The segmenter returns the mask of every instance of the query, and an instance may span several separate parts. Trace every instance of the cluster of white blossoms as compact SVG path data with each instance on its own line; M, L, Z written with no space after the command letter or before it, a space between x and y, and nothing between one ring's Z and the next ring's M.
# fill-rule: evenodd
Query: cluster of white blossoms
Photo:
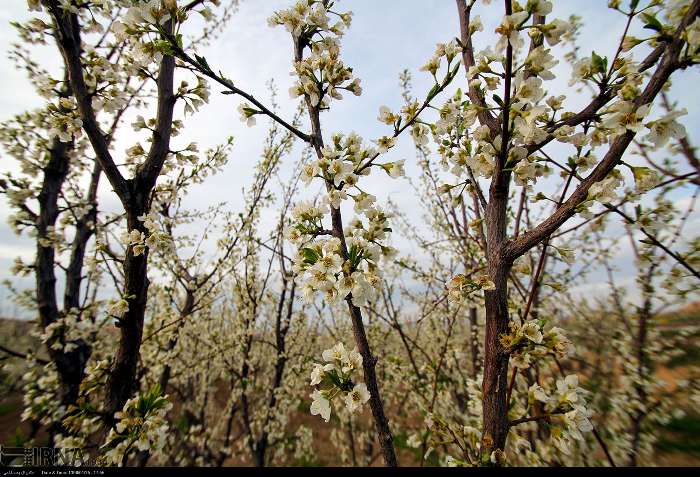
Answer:
M359 188L357 184L360 176L368 175L373 167L379 167L392 177L403 176L403 161L378 164L372 163L379 153L373 148L363 146L360 138L355 134L344 135L334 134L332 144L324 147L322 157L303 166L301 179L308 184L314 177L321 177L327 185L327 193L320 204L301 202L292 210L293 222L286 235L298 248L294 269L303 288L304 297L311 300L316 292L322 292L328 301L344 300L351 293L353 305L362 306L367 304L380 280L378 266L382 257L393 257L396 251L385 243L391 230L388 221L391 215L374 205L375 197ZM350 221L343 232L343 243L334 231L324 227L323 220L330 212L330 208L339 209L341 202L352 197L357 216Z
M318 150L318 158L302 166L301 179L307 184L317 177L325 182L327 193L321 204L301 203L293 210L294 222L286 235L298 248L295 270L308 300L317 292L323 292L328 301L341 300L350 296L355 307L366 305L379 284L378 263L382 256L394 256L395 250L385 244L390 228L388 224L389 215L374 205L376 197L358 186L359 177L369 175L373 168L382 168L392 179L404 176L404 160L378 163L377 158L394 147L398 135L409 126L421 132L417 117L431 99L453 79L460 63L455 60L461 48L454 42L439 45L432 61L438 68L442 57L448 57L448 71L441 85L436 82L425 103L411 102L397 115L384 106L380 108L380 121L393 126L393 134L383 136L373 141L376 147L365 146L357 134L333 134L331 142ZM340 61L340 40L352 17L351 12L339 13L332 10L333 1L301 0L292 7L275 13L269 20L270 25L283 25L294 37L296 82L290 91L293 97L304 96L312 115L328 108L330 98L342 99L341 90L347 90L356 95L360 94L359 80L352 76L352 70ZM339 215L332 217L333 229L323 227L323 219L328 213L337 214L343 201L353 198L355 212L359 214L343 231ZM254 124L254 116L261 112L245 102L239 108L242 118L250 125ZM311 50L309 56L302 55L307 47ZM452 62L458 63L449 69Z
M61 142L67 143L82 136L82 129L83 123L77 108L77 106L73 97L64 97L59 99L58 104L49 104L47 110L47 119L50 127L49 132L49 136L58 138Z
M385 237L388 228L386 214L377 208L369 208L365 215L368 220L367 225L359 218L354 218L345 233L347 252L347 259L343 260L341 240L335 237L323 238L314 238L311 243L301 243L314 235L305 235L301 230L309 230L314 224L310 219L320 220L321 216L311 215L320 208L303 202L295 207L294 215L299 221L289 234L292 238L296 236L300 246L294 266L297 279L302 284L304 297L310 302L317 292L323 292L326 300L330 302L336 302L344 299L351 295L352 303L357 307L367 305L380 283L379 262L383 255L390 255L394 252L390 247L379 245L378 240Z
M569 23L559 19L555 19L548 23L540 25L526 25L533 14L534 15L548 16L552 11L552 2L545 0L528 0L525 10L516 11L510 15L505 15L500 24L495 31L500 35L496 47L496 51L500 53L504 52L507 46L511 46L514 50L518 50L522 48L524 44L524 40L518 32L527 29L530 37L540 36L550 46L558 44L562 37L570 28Z
M336 209L340 201L352 197L355 201L355 211L360 212L370 207L374 201L374 197L361 191L357 186L360 176L366 176L370 174L373 167L381 168L392 178L400 178L405 174L403 160L385 163L374 163L378 156L388 151L395 144L395 138L385 136L375 141L377 148L364 145L361 137L352 131L348 136L336 133L332 137L332 144L325 146L322 150L322 157L303 166L301 174L302 181L308 185L314 177L323 178L330 187L328 202ZM347 192L352 188L356 188L358 194L353 196Z
M207 0L178 6L177 0L148 0L137 2L129 0L116 0L117 4L126 9L126 13L113 23L112 30L119 41L124 42L128 47L125 52L130 61L125 63L124 69L132 74L161 62L163 54L173 54L173 46L170 42L173 38L179 49L183 47L182 36L179 32L179 25L184 23L190 13L195 12L201 15L205 22L215 21L215 17L207 3L218 6L221 0ZM172 38L162 39L160 35L164 33L169 34ZM165 31L169 21L173 29ZM186 112L192 110L186 106Z
M360 80L352 76L352 68L345 66L339 57L340 51L339 39L350 25L352 18L352 12L336 12L330 9L334 2L330 0L300 0L290 8L276 12L267 20L270 26L282 25L294 36L295 48L301 49L306 46L310 46L311 54L307 57L296 60L294 67L297 80L290 90L290 97L306 96L313 107L328 108L330 98L342 99L341 90L346 90L357 96L361 94Z
M158 250L166 250L173 245L170 235L166 232L161 231L156 221L156 215L153 211L148 213L138 217L146 229L145 233L141 231L134 229L128 232L123 233L121 239L126 247L132 247L134 256L139 256L145 252L146 248Z
M578 207L577 211L587 218L591 216L586 207L589 205L590 201L594 200L604 204L607 203L614 203L618 198L617 189L624 185L624 178L618 170L613 170L606 178L593 184L589 189L587 201L583 203Z
M495 290L495 284L485 275L479 275L476 279L472 279L463 274L458 274L449 281L446 285L448 296L449 299L458 303L466 300L474 293L480 290L486 291Z
M162 58L162 53L157 47L155 43L148 38L151 33L156 32L168 21L172 19L173 7L176 2L159 0L151 0L137 3L121 0L124 7L128 9L120 19L114 22L112 29L118 41L126 42L128 48L127 52L132 62L125 67L135 72L142 68L147 68L152 64L160 62Z
M528 391L528 399L530 407L537 401L541 403L545 412L556 417L553 421L561 425L551 427L550 439L555 447L566 454L570 454L572 438L583 442L584 438L583 433L592 431L593 427L590 421L591 412L587 408L583 397L587 392L579 386L579 381L577 375L572 374L556 381L556 387L552 393L548 394L543 387L536 383L531 385Z
M386 105L380 108L379 121L392 126L397 134L402 126L411 122L411 135L416 146L427 152L427 145L429 141L428 133L432 131L435 141L439 145L444 144L438 138L448 132L454 122L459 120L458 116L461 105L457 102L449 100L440 111L440 119L433 125L416 118L422 109L422 107L417 100L409 100L401 109L399 114L392 112ZM426 104L454 78L461 64L458 54L463 50L456 39L446 43L438 43L432 57L421 67L421 71L429 72L433 77L435 83L426 100ZM437 73L441 68L443 57L445 61L445 75L440 81L437 77ZM461 90L457 90L455 97L461 96Z
M161 396L160 388L157 384L147 392L130 399L125 404L122 411L115 413L116 425L110 432L103 447L105 459L114 464L121 465L130 452L137 450L155 452L165 447L168 428L166 417L167 412L172 408L172 404L167 400L167 396Z
M89 406L78 405L69 407L68 411L62 421L63 426L69 431L69 437L74 445L66 445L66 447L77 448L86 448L86 442L104 423L102 412L104 404L103 400L95 400ZM89 399L90 395L104 388L110 373L110 359L91 359L85 367L85 377L80 385L80 395ZM97 354L93 353L92 358Z
M446 43L438 43L432 57L419 69L430 73L435 77L437 72L440 68L441 62L443 57L447 58L448 65L453 61L462 50L462 49L455 39Z
M22 376L24 394L23 398L24 410L21 417L23 421L32 420L48 426L55 422L60 422L66 411L65 406L61 404L60 391L61 387L59 376L53 363L42 366L30 360L30 369Z
M457 422L451 419L447 419L435 412L430 412L425 415L424 424L428 431L428 435L412 434L406 444L414 448L421 448L424 442L429 445L425 457L426 458L437 449L451 444L456 446L462 452L463 458L459 459L449 454L445 455L444 465L448 467L470 467L478 465L477 453L475 452L470 455L470 451L477 451L481 445L481 433L480 424L476 422L471 423L475 425L464 424L461 420ZM474 382L475 399L479 399L480 393L479 384Z
M118 300L112 300L107 308L107 314L117 318L121 318L128 312L129 308L129 303L126 298L122 298Z
M356 372L361 372L363 359L356 348L351 351L347 351L343 344L339 342L333 347L323 351L322 358L326 364L315 364L311 374L310 385L317 387L310 396L313 400L310 409L311 415L320 415L327 423L330 419L331 413L331 401L337 397L341 397L344 401L347 410L352 413L359 411L366 402L371 398L365 383L355 383L352 378ZM323 384L324 388L318 389Z
M681 139L685 137L687 133L684 125L675 120L687 114L687 110L684 108L677 111L672 111L664 115L657 119L648 122L644 125L649 129L649 133L644 138L656 148L664 147L671 138L676 139Z
M90 320L84 319L80 319L80 313L78 309L72 308L66 315L45 327L40 335L41 341L55 350L59 350L68 353L77 348L77 341L82 340L89 343L93 334L97 329L97 325Z
M85 57L83 61L85 82L92 96L92 107L97 112L103 111L109 113L113 113L125 108L128 103L133 90L128 84L126 71L121 63L113 61L101 51L97 50L92 47L86 47Z
M615 136L631 131L637 133L642 131L644 127L643 121L649 113L650 109L650 105L644 105L638 108L630 101L622 101L614 102L605 112L606 114L605 119L602 123L601 126L609 130L612 135Z
M564 334L561 328L553 327L546 331L542 322L538 320L528 320L521 324L511 321L509 325L509 333L500 336L500 341L504 348L510 352L514 366L523 369L529 368L534 360L538 360L552 354L561 358L569 356L573 351L573 344Z
M488 108L496 111L505 109L503 101L496 93L503 83L506 45L513 46L513 75L508 109L509 143L502 146L502 134L494 134L487 125L477 123L478 115L484 111L482 106L474 104L459 89L439 110L440 118L432 124L415 124L417 146L425 148L428 141L425 133L430 130L441 158L441 166L460 179L457 184L446 184L440 188L443 193L452 195L452 190L463 191L477 177L491 178L503 147L509 148L504 169L512 173L516 183L531 190L539 179L548 176L552 171L551 161L538 152L538 146L552 140L572 146L577 151L561 171L562 176L591 169L599 162L593 150L612 141L616 136L629 132L649 132L644 138L653 148L663 147L671 140L686 136L685 128L676 120L686 111L672 111L661 117L647 122L651 104L637 105L634 100L638 97L644 78L632 56L619 55L609 66L609 60L593 52L590 57L581 58L574 66L572 83L587 83L596 90L602 85L613 85L614 101L601 111L601 117L586 128L571 127L563 122L573 113L564 110L565 95L548 95L544 82L554 78L553 69L558 62L549 48L561 42L574 27L559 18L538 26L530 21L533 15L548 15L552 10L552 2L544 0L530 0L524 5L514 4L514 14L505 16L496 30L500 40L494 49L488 48L475 54L475 62L467 72L470 88L481 93ZM592 189L589 199L605 203L614 202L619 194L614 190L624 184L624 178L614 173ZM648 180L637 181L639 193L647 190L654 177L644 172ZM526 35L535 40L542 40L542 44L528 50L523 49ZM470 34L483 29L480 19L476 16L470 24ZM437 66L434 60L424 67L428 71L434 71ZM685 36L693 36L697 26L690 26ZM584 215L588 213L588 203L577 210ZM387 111L381 115L389 121L393 119ZM540 193L533 200L547 198ZM453 200L460 200L461 192Z
M538 144L550 136L546 126L553 124L552 119L561 107L564 96L546 97L543 81L554 78L552 69L557 63L549 49L544 45L531 49L524 58L513 79L511 101L508 106L511 134L506 169L512 170L518 183L529 187L540 177L545 177L552 171L541 159L530 155L524 146ZM501 134L493 136L487 125L476 126L477 116L483 109L472 103L459 90L440 108L440 119L431 126L443 167L459 177L464 177L468 167L476 177L491 177L495 168L496 159L501 153ZM522 37L525 32L532 37L541 36L549 46L557 44L569 28L568 24L558 19L543 25L532 25L527 23L533 14L544 15L552 9L551 1L529 1L524 9L505 17L496 31L500 36L495 52L489 48L478 53L475 58L475 63L467 72L470 87L479 91L494 91L500 86L503 76L499 68L505 61L503 53L505 47L509 42L517 51L524 42ZM555 132L555 138L561 142L572 142L573 129L561 128ZM470 28L472 33L484 29L476 16ZM503 108L502 100L494 94L494 109ZM442 190L447 192L456 187L448 184Z

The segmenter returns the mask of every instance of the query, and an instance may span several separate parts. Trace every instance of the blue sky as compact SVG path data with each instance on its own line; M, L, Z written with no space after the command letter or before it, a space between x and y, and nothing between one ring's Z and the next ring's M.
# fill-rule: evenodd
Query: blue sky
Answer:
M397 77L405 67L413 73L414 93L419 96L431 88L431 78L417 70L432 55L436 43L450 40L459 33L455 2L451 0L342 0L337 9L354 11L353 25L343 40L343 60L362 81L363 93L360 97L349 96L333 103L332 110L322 117L325 133L355 131L368 140L386 134L388 128L376 120L380 105L396 108L402 103ZM291 70L291 43L288 33L281 28L270 28L266 21L272 12L291 3L287 0L242 0L239 9L222 35L201 52L215 69L219 69L239 86L263 100L267 99L266 81L273 78L278 87L282 116L289 118L294 114L294 103L286 93L292 83ZM249 129L239 119L237 98L219 95L220 89L212 85L212 101L192 117L186 119L186 128L178 144L197 141L201 150L224 141L229 134L235 137L235 146L229 163L221 173L194 189L186 202L193 207L203 208L212 203L227 201L232 209L240 209L241 189L250 182L267 128L264 120ZM625 18L608 10L606 0L555 0L554 14L563 19L574 13L582 16L585 24L580 40L581 52L584 56L593 50L601 54L613 55ZM41 104L24 74L15 70L5 55L0 55L0 69L6 93L0 96L0 121L24 110ZM375 172L367 182L369 190L378 196L380 203L390 198L412 214L418 227L421 221L417 197L406 181L396 181ZM33 244L29 239L16 237L5 222L9 212L0 196L0 279L8 277L13 258L19 254L29 261L33 255ZM683 72L675 82L675 95L681 94L691 113L682 119L691 136L699 131L700 121L699 110L690 108L700 103L696 72ZM4 0L0 5L0 44L8 45L18 38L8 21L29 19L25 0ZM484 48L491 41L493 28L502 14L500 2L476 10L485 24L485 32L476 37L476 49ZM415 178L417 170L413 147L408 137L403 137L388 156L387 160L407 159L407 174ZM56 70L60 58L52 45L37 50L36 59ZM548 90L565 92L570 70L563 62L556 68L561 77L549 83ZM128 117L116 146L117 157L134 142ZM101 209L118 210L119 204L106 186L101 192ZM629 247L623 249L619 259L623 280L631 277ZM700 234L700 218L695 213L687 230L692 235ZM12 313L4 291L0 291L0 315ZM567 104L573 110L587 99L585 95L571 95ZM298 147L282 169L282 175L288 174L299 153ZM0 155L0 170L16 167L6 156ZM277 219L273 213L263 215L263 228ZM594 291L601 276L593 274L589 287ZM319 184L312 184L313 193Z

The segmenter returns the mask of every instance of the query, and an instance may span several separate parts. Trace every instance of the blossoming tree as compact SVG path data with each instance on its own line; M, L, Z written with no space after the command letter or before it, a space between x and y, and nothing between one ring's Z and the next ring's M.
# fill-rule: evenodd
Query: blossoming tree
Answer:
M17 27L25 44L54 42L61 54L63 77L51 78L21 46L13 50L19 65L33 75L47 106L2 124L2 147L21 164L21 175L7 174L0 185L15 213L12 225L31 232L37 244L35 265L17 264L17 271L35 274L36 286L24 303L37 313L50 359L51 379L38 379L38 366L25 375L28 415L51 427L59 445L89 449L111 465L195 465L312 463L319 447L332 448L336 461L344 464L547 465L636 465L650 460L656 429L680 402L697 400L697 373L691 371L682 391L654 383L656 371L674 361L673 347L694 331L674 334L662 325L663 311L696 296L700 275L700 241L683 235L698 196L700 162L680 118L687 112L673 102L672 78L695 69L700 59L700 0L610 0L610 15L621 15L624 26L612 57L583 50L576 37L584 26L579 17L560 18L549 0L455 0L459 30L447 36L420 70L432 82L427 92L414 98L409 71L400 74L400 111L374 104L382 132L369 142L355 133L327 132L322 119L346 95L361 96L360 80L343 60L341 44L354 16L332 0L300 0L270 16L268 26L288 31L296 112L284 112L274 97L264 101L204 55L203 42L214 41L238 3L213 0L28 0L29 7L44 16ZM243 123L270 122L260 161L233 214L225 203L194 211L183 204L193 188L226 169L233 138L202 153L193 141L177 149L174 136L189 136L185 116L207 106L212 87L224 94L215 101L236 102ZM413 139L420 175L412 183L424 212L425 229L415 226L415 213L379 199L366 177L374 173L387 181L405 176L405 160L393 157L404 132ZM642 302L634 304L615 280L614 253L621 237L630 240ZM121 159L113 146L122 116L131 108L145 109L132 125L151 145L132 144ZM598 270L607 273L610 295L594 304L571 293ZM100 176L104 175L123 210L111 216L98 210ZM488 46L478 8L502 9ZM555 68L562 58L574 71L569 86L554 90ZM56 268L65 268L64 307L56 301ZM583 90L592 94L581 109L568 106ZM675 195L693 189L688 205L673 204ZM421 252L417 256L395 245L397 237ZM297 155L290 178L279 165ZM272 231L263 231L263 215L274 217ZM321 192L302 195L301 188L317 184ZM194 15L202 16L204 26L192 27ZM97 288L114 299L98 299ZM183 33L196 28L194 41Z

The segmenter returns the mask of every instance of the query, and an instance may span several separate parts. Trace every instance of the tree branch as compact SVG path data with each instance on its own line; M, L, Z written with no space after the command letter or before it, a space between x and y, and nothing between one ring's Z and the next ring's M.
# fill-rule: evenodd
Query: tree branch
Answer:
M511 262L529 250L546 237L550 235L575 213L576 208L587 199L589 189L593 184L602 180L617 166L627 148L635 136L635 132L629 130L616 138L603 159L581 183L567 200L550 216L533 229L523 234L518 238L507 242L504 248L506 258ZM674 40L666 46L659 65L644 90L634 101L634 106L638 108L652 102L659 93L671 74L680 67L679 56L685 42L681 36L685 27L691 23L700 12L700 0L695 0L689 8L682 20L674 36Z
M465 67L465 73L468 77L468 72L469 68L475 65L475 62L470 30L470 18L471 8L473 0L468 7L465 0L456 0L460 24L460 38L462 45L462 56ZM494 137L500 132L498 122L496 118L488 109L484 98L481 92L470 84L468 90L469 97L472 103L482 109L477 116L482 124L486 124ZM467 77L468 82L471 79Z
M110 153L107 139L99 127L84 77L81 59L81 49L80 28L77 14L62 10L55 0L46 0L46 4L53 19L57 42L67 68L72 91L75 97L83 123L83 127L94 149L96 156L113 188L123 202L129 196L129 190L127 182L119 170Z

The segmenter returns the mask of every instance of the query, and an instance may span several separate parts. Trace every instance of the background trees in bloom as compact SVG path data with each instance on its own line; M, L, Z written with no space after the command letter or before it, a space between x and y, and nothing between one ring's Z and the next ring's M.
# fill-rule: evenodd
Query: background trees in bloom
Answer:
M350 2L301 0L274 11L267 25L286 32L293 107L282 107L275 82L246 87L245 73L206 53L211 45L224 45L239 2L156 0L29 0L32 20L14 25L20 42L11 49L12 60L29 74L43 105L5 121L0 129L3 148L11 159L0 186L13 213L9 224L37 248L32 262L16 261L14 274L34 277L34 288L8 283L17 303L36 319L41 351L2 346L5 373L22 376L23 419L32 423L31 439L85 450L110 465L344 464L351 465L653 465L668 422L692 417L698 401L697 363L692 344L698 322L671 314L696 299L700 277L700 242L693 228L700 170L691 130L682 123L691 108L673 81L696 73L699 58L700 0L607 2L597 12L619 19L620 33L614 49L592 51L578 40L588 20L575 15L561 18L551 0L457 1L452 8L458 29L448 33L419 71L382 71L398 80L394 97L368 108L378 113L349 119L348 130L333 131L325 122L341 102L362 101L362 80L344 57L343 39L354 26ZM226 204L192 197L237 164L237 138L262 127L267 130L252 177L242 191L229 191ZM193 126L215 102L237 110L242 122L204 151ZM384 189L395 180L408 181L420 210L385 197ZM634 286L621 286L615 257L626 243L633 256ZM60 72L50 72L32 59L33 51L47 48L60 55ZM601 274L608 282L600 292L579 293ZM377 123L370 138L352 131L369 122ZM415 154L402 157L400 143L410 144ZM427 78L428 88L414 87L417 78Z

